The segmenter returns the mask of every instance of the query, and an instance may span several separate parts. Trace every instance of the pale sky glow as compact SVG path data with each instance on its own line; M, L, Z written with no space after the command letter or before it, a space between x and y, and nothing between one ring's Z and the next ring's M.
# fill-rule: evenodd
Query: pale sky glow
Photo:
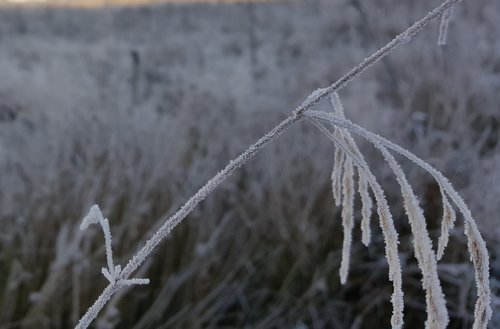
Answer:
M271 0L0 0L0 4L10 5L39 5L60 6L83 7L97 7L115 5L144 5L154 3L220 3L243 2L266 2Z
M26 3L33 2L31 3L36 2L45 2L48 0L1 0L0 2L17 3Z

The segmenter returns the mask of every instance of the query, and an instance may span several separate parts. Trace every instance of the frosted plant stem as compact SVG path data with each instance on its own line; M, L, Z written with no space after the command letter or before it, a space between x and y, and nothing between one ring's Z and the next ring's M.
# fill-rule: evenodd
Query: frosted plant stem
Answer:
M345 154L337 147L334 154L334 164L331 176L332 188L333 198L336 206L341 206L342 202L342 180L343 170L345 158Z
M98 314L101 310L111 298L120 288L117 284L110 283L103 291L96 301L94 303L87 311L76 326L75 329L83 329L88 327L92 321L96 318Z
M443 257L444 251L449 239L449 231L453 228L456 218L456 214L445 193L442 187L440 185L440 191L442 196L443 210L443 217L441 227L441 235L438 241L438 245L437 258L438 261Z
M363 169L358 174L359 192L361 197L362 207L362 220L361 224L362 236L362 241L365 246L369 245L371 240L370 221L372 201L368 189L369 187ZM348 146L358 158L362 159L363 156L349 132L345 129L339 128L334 131L332 138L338 140L345 140L345 142ZM339 117L344 119L345 115L341 101L337 92L333 92L331 96L331 102L333 106L335 114ZM337 147L335 153L339 153L345 157L344 152ZM333 176L335 173L335 166L332 175L332 181L334 181ZM321 130L325 133L322 128L322 126L316 126ZM333 190L335 197L335 186ZM335 161L337 162L337 156ZM338 180L340 180L339 176Z
M339 271L341 282L341 284L346 284L349 270L351 248L352 244L352 234L354 218L353 219L354 201L354 195L353 164L351 159L346 159L343 180L343 184L342 215L341 213L344 235L341 264Z
M203 200L217 187L231 175L234 171L245 163L271 141L276 138L293 124L303 118L297 115L292 115L284 120L269 132L262 137L236 158L230 161L224 169L219 172L201 188L172 216L165 221L165 222L147 242L143 248L138 252L133 257L127 264L122 271L122 279L128 278L142 263L153 250L170 232L178 224L195 208L197 204Z
M323 89L319 89L308 97L306 101L294 111L296 112L294 113L301 114L315 105L322 100L345 86L371 66L379 61L386 56L400 45L408 42L415 35L422 30L425 26L445 12L449 8L461 0L447 0L430 12L423 18L415 23L406 30L398 35L388 43L363 61L331 85Z
M226 167L211 179L201 188L172 216L166 219L164 223L146 243L129 261L120 273L119 280L125 280L143 263L146 258L154 249L170 232L176 226L195 208L197 204L206 198L209 194L232 174L237 169L262 149L266 145L271 141L276 138L293 124L302 119L302 117L294 114L284 120L269 132L252 145L235 159L230 161ZM96 317L98 313L119 289L118 285L109 284L108 286L80 320L76 328L81 329L87 328Z
M438 276L436 256L432 248L432 243L426 226L426 222L421 208L411 186L407 180L403 171L393 156L386 148L379 144L374 145L380 150L384 158L395 175L398 182L401 187L401 194L404 200L404 207L411 226L411 230L414 237L413 242L416 258L422 273L422 281L423 287L426 292L426 308L428 316L425 326L426 329L445 329L449 322L445 299Z
M367 58L335 82L326 88L318 90L309 95L305 102L294 110L292 115L284 120L235 159L230 161L228 165L211 179L177 211L174 215L167 219L161 219L165 222L146 243L129 261L120 273L117 281L126 279L143 263L146 258L163 239L168 235L170 231L184 219L196 206L200 202L237 169L245 163L266 145L303 117L304 112L309 110L322 100L348 84L371 66L379 61L399 46L407 42L427 25L460 0L447 0L430 12L423 18L415 23L384 46ZM96 317L98 313L115 293L122 287L115 282L108 286L80 320L76 328L81 329L87 328ZM474 235L480 234L473 222L469 231ZM476 313L481 311L476 308ZM454 199L454 195L449 196Z
M341 119L330 113L318 111L308 111L306 114L309 118L323 120L335 126L345 128L351 132L364 138L375 144L379 144L402 155L419 166L430 174L442 188L461 212L465 220L464 228L467 239L469 254L475 270L475 277L478 297L475 307L473 329L486 329L492 314L491 303L491 293L489 279L489 257L485 242L469 209L464 201L444 175L436 169L412 153L398 145L378 135L373 133L346 119Z
M394 290L391 298L391 302L393 306L393 312L391 320L392 329L400 329L403 325L403 316L404 304L402 286L402 274L400 262L398 254L398 236L390 210L382 188L376 179L350 135L346 135L347 138L338 138L319 122L319 120L312 119L313 124L331 140L337 148L341 149L353 162L357 168L360 176L365 176L372 189L375 196L380 225L384 238L386 257L389 268L389 280L393 282L393 286Z

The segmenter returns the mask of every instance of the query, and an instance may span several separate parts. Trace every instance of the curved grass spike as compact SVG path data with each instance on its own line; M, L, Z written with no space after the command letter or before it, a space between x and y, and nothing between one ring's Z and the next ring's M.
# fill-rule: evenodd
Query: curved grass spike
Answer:
M361 222L362 242L365 246L369 246L371 239L371 234L370 221L372 210L372 200L369 193L369 188L367 180L365 174L360 174L358 182L359 186L359 193L361 198L362 206L362 218Z
M306 117L311 118L318 128L328 136L357 169L360 177L364 176L375 197L377 211L386 246L386 255L389 265L389 279L393 282L394 290L391 300L393 306L392 327L398 329L403 326L403 299L401 269L397 247L398 237L383 190L377 182L353 141L344 134L336 136L318 122L319 119L327 122L335 128L344 128L388 149L401 154L418 164L434 177L442 189L443 195L448 197L465 217L465 231L468 241L468 247L475 270L478 295L475 310L474 329L485 329L491 316L489 280L489 263L485 243L465 203L444 176L438 171L411 153L383 138L367 131L349 121L330 113L312 111L313 107L321 101L349 83L374 64L386 56L399 46L408 42L416 34L460 0L447 0L437 7L329 86L314 92L285 119L228 164L202 187L172 216L160 219L163 223L158 230L154 231L143 247L131 258L123 269L116 266L108 268L105 275L110 282L97 299L82 317L76 327L80 329L87 328L114 294L127 285L148 283L144 279L128 279L163 240L192 210L237 169L243 165L266 145L292 126ZM443 250L453 219L449 211L447 223L443 228L442 241ZM344 170L345 159L336 164ZM335 182L331 182L335 190L340 191ZM341 182L347 182L336 175L335 179ZM342 156L336 153L336 158Z
M340 150L336 147L334 157L334 163L332 172L331 177L333 197L336 206L341 206L342 202L342 183L343 169L345 160L345 154Z
M342 224L344 231L344 238L343 243L341 264L339 269L341 284L346 284L349 270L350 256L352 241L352 233L354 221L354 183L353 179L354 173L353 163L350 159L346 159L344 168L343 187L343 196L342 211L341 215L342 219Z
M366 176L362 172L358 174L359 193L361 197L362 207L362 220L361 225L362 237L362 241L365 246L369 246L371 238L370 223L372 201L368 189L368 185L366 180ZM363 156L352 137L346 129L336 128L334 131L333 135L335 139L340 140L344 139L349 146L358 157L359 158L363 158ZM334 92L331 96L331 101L335 114L342 118L345 118L343 107L337 92ZM335 163L337 163L337 154L344 158L347 156L339 147L335 147ZM336 193L334 185L333 195L334 193L334 199L336 199L335 195ZM335 173L335 167L332 173L332 178Z
M389 271L389 280L393 282L393 293L391 298L391 302L393 306L393 313L391 323L393 329L402 328L403 324L403 316L404 304L402 286L402 274L398 251L398 236L383 189L377 181L363 157L360 153L355 144L349 143L349 139L338 139L318 120L313 119L312 122L322 132L335 144L336 148L340 150L348 156L353 162L358 170L359 175L365 177L373 191L375 197L379 222L384 238L386 258L388 263Z
M473 329L486 329L492 314L491 305L491 292L489 282L489 260L485 242L480 233L470 211L464 201L452 186L450 182L436 169L412 153L388 140L363 128L349 120L340 118L331 113L319 111L309 111L304 114L310 118L323 121L328 123L335 127L340 127L348 129L349 131L362 137L369 141L376 146L389 149L405 157L423 169L431 175L442 189L460 211L464 218L464 230L467 238L468 250L474 266L477 291L478 296L475 307L474 320Z
M333 197L335 201L336 206L342 206L343 184L343 173L346 171L347 163L346 157L344 152L338 148L336 148L334 158L334 164L331 176ZM344 117L344 113L343 108L341 103L336 92L331 96L334 113L339 116ZM343 134L343 129L335 129L334 134L337 138L342 138ZM333 96L337 95L337 97Z
M404 201L405 209L408 216L413 233L415 237L413 241L416 257L423 276L423 286L426 292L426 301L428 313L428 320L426 324L426 328L446 328L449 320L446 308L446 303L437 272L437 268L436 257L432 248L432 242L429 235L422 209L420 207L417 199L401 168L393 156L388 152L386 148L377 143L375 147L380 150L385 160L394 173L401 187L401 191ZM344 265L344 259L350 250L351 236L351 227L344 225L344 245L342 263ZM354 140L347 130L343 128L333 127L335 129L334 138L339 139L339 136L350 141L353 149L358 150ZM332 96L332 102L335 110L334 113L340 118L344 119L345 116L341 109L339 95L335 92ZM341 265L341 282L344 283L347 272ZM365 176L360 172L360 177ZM342 214L343 215L346 208L344 208Z
M418 264L421 270L423 276L422 281L423 287L426 292L426 308L428 317L425 328L429 329L436 328L443 329L447 327L449 319L446 307L446 303L438 275L436 257L432 247L432 243L427 228L423 212L413 191L411 186L408 182L403 171L392 155L388 152L386 148L380 145L375 145L381 152L384 158L395 175L398 182L401 187L401 191L404 201L404 205L414 238L413 243Z
M449 237L449 233L454 226L456 219L456 214L444 191L440 185L440 192L442 197L443 207L443 217L441 225L441 234L438 241L437 260L439 260L443 257L445 249L448 243Z

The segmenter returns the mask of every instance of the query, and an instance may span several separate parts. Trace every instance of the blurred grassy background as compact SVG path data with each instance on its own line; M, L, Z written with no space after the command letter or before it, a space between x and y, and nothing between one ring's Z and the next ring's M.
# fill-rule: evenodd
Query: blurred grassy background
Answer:
M161 216L173 213L183 202L230 160L295 108L313 89L324 87L436 5L437 1L398 2L383 0L376 3L351 0L334 1L318 0L259 3L158 5L91 9L44 7L8 7L0 11L0 328L71 328L107 283L99 271L105 263L102 235L97 229L81 233L77 227L91 205L97 202L110 221L117 261L123 263L140 247ZM373 216L374 243L367 249L361 245L357 226L349 282L341 287L338 275L342 238L339 209L334 207L329 183L334 148L306 122L288 132L251 161L205 201L175 230L137 275L151 279L151 285L116 295L96 324L97 328L364 328L389 327L391 291L377 218ZM341 92L347 117L410 149L446 174L471 207L491 247L495 316L491 327L500 328L498 293L500 277L498 216L499 210L500 48L496 38L500 30L498 1L465 1L457 7L447 46L437 47L437 22ZM394 179L375 151L362 143L369 164L386 189L399 232L405 286L406 328L421 328L425 320L425 302L411 244L412 238ZM450 328L470 327L475 290L460 222L439 268L452 318ZM435 243L442 214L437 187L427 175L403 161L404 167L421 200Z

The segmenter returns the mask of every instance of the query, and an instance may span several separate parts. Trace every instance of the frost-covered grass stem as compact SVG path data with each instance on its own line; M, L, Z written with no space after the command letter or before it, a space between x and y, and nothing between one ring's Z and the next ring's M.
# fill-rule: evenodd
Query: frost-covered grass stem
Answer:
M143 248L138 251L121 271L118 279L123 280L127 280L132 273L144 262L146 258L154 249L170 232L176 226L203 200L218 186L223 182L237 169L245 163L271 141L276 138L293 124L302 119L302 117L297 115L292 115L284 120L274 128L262 137L236 158L230 161L224 169L219 172L201 188L172 216L166 219L164 223L145 244ZM81 318L76 328L80 329L87 328L96 317L98 313L118 290L120 287L116 285L110 284L88 310L86 314Z
M412 37L422 30L427 25L432 21L441 15L455 4L462 0L447 0L430 12L420 20L415 23L403 32L398 35L385 45L348 72L339 79L329 86L323 89L319 89L312 93L302 105L295 110L295 113L300 114L314 106L319 102L345 86L370 67L386 56L399 46L410 41Z
M310 110L319 102L346 85L399 46L406 43L429 23L441 15L459 0L447 0L366 59L328 87L316 90L289 116L233 160L202 187L172 216L168 218L162 218L163 224L137 253L133 256L122 270L118 265L114 268L111 257L108 261L109 270L103 272L110 282L103 292L80 320L77 329L87 328L96 317L99 312L119 289L124 286L134 284L147 284L147 279L128 279L172 230L203 200L218 186L228 178L233 172L244 164L270 142L303 118L305 113ZM476 305L476 322L474 328L485 328L491 312L489 305L488 264L485 245L466 205L441 174L421 160L417 164L421 165L439 181L453 201L466 217L466 233L469 238L469 247L476 270L476 277L479 299ZM380 222L388 244L386 251L390 267L389 277L394 283L395 289L392 301L394 305L393 326L399 328L402 324L402 308L401 275L399 261L397 253L397 234L394 229L388 208L382 191L369 171L361 162L353 161L358 169L365 172L372 189L378 202ZM335 126L346 128L352 132L359 133L360 129L346 121L333 116L326 119L337 124ZM395 150L393 145L383 142L384 147ZM322 115L315 114L317 119L325 119ZM366 232L364 240L368 242L369 238ZM347 276L347 267L343 275ZM351 195L352 191L345 193Z
M464 201L445 176L436 169L409 151L379 135L375 134L348 120L340 118L331 113L319 111L307 111L306 116L313 119L327 122L336 127L341 127L346 129L350 132L359 135L377 146L389 149L405 157L429 173L435 180L445 193L460 211L463 216L465 224L464 230L467 240L470 257L475 269L475 276L478 298L476 302L473 329L486 329L492 314L491 305L491 293L489 279L489 257L485 242L469 209ZM444 245L439 248L444 250Z

